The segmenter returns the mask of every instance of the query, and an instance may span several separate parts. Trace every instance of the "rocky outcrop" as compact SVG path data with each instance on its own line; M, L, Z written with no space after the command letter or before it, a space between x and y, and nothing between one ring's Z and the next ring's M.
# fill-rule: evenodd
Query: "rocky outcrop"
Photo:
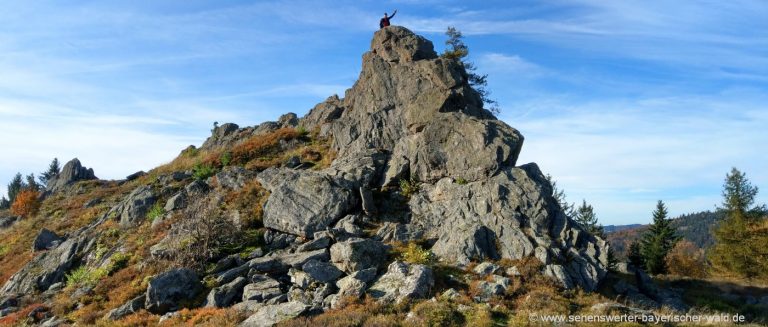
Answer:
M188 302L193 299L202 291L203 287L196 273L190 269L185 268L169 270L153 278L149 283L146 292L145 308L152 313L161 314L179 309L183 302Z
M93 169L83 167L80 162L79 159L75 158L65 164L59 173L49 180L46 187L46 191L55 192L60 190L69 185L79 181L96 179Z
M70 238L51 250L39 254L8 280L0 291L0 294L30 294L45 291L54 284L64 281L67 272L75 267L85 252L88 252L93 245L90 238L82 236L80 237Z
M109 214L119 221L121 227L130 227L135 225L147 217L146 215L157 200L150 186L140 186L135 189L117 206L111 209Z
M432 269L426 266L417 264L409 264L402 262L396 261L389 265L387 272L383 275L368 289L368 293L375 298L381 301L390 302L399 302L405 299L411 299L426 298L430 293L434 285L434 278Z

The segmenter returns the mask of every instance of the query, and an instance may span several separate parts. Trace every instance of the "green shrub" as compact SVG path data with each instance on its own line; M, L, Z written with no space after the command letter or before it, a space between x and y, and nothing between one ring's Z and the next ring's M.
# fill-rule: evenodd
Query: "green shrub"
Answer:
M231 152L227 152L229 151L225 152L220 156L220 161L222 166L227 166L231 163L232 159L232 155Z
M9 248L8 246L3 244L4 245L0 245L0 257L4 256L9 250Z
M401 179L399 183L400 189L401 194L404 196L409 197L419 191L419 187L418 182L414 179L412 178L408 180L404 179Z
M401 259L406 262L414 264L418 264L431 265L436 262L436 257L430 250L422 248L421 246L414 242L410 242L404 250L401 255Z
M455 179L455 182L460 185L465 185L469 182L467 180L461 177Z
M123 252L114 253L110 259L110 262L106 269L108 275L111 275L116 272L128 266L128 264L131 258L131 254L121 253Z
M208 164L203 164L197 163L193 168L193 177L198 180L205 180L210 177L214 175L216 172L215 168Z
M305 136L309 134L309 133L304 126L299 126L296 130L299 135L301 136Z
M108 275L107 271L106 269L98 268L92 270L85 266L81 266L66 275L66 283L67 287L91 287L95 286L98 281L102 278Z
M156 219L166 214L164 207L160 201L157 201L152 207L149 211L146 216L149 221L152 222Z

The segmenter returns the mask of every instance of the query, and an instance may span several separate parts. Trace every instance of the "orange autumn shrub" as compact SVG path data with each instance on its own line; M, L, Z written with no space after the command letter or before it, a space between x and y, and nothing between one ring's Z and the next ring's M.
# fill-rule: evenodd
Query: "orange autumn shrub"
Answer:
M15 215L27 218L36 214L39 209L41 204L39 200L39 192L34 190L26 189L19 192L16 197L11 207L11 213Z

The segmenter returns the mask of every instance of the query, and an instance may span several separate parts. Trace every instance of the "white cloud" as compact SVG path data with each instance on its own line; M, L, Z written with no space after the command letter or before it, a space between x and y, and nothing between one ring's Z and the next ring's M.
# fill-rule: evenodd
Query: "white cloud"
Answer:
M488 53L480 56L479 63L483 68L485 70L492 71L495 73L513 73L517 77L538 77L546 73L545 69L517 55L509 55L498 53Z
M575 100L569 105L567 101L540 107L525 116L506 118L510 125L519 129L526 138L519 163L536 161L545 173L551 173L573 202L585 198L594 205L606 223L623 223L635 221L637 209L644 205L651 209L656 199L668 200L673 214L710 209L719 202L721 184L726 173L734 166L746 172L753 183L767 190L768 178L764 169L768 154L760 150L768 141L768 121L766 97L758 93L736 92L708 96L692 95L667 98L646 98L635 100L579 102ZM760 194L762 202L766 202L768 193Z

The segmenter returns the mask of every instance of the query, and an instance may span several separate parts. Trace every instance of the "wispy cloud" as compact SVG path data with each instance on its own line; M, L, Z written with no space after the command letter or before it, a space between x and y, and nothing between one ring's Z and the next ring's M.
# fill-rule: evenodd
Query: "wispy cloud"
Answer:
M513 117L506 119L525 135L526 139L521 156L521 162L534 161L555 177L573 201L584 198L593 203L606 221L613 222L632 221L640 218L629 203L646 199L649 203L658 199L673 201L676 206L671 212L678 214L693 210L711 209L718 201L723 177L733 165L748 173L757 185L768 185L768 176L763 167L768 158L768 154L759 150L768 140L768 133L763 126L768 124L766 96L753 92L736 92L729 94L667 98L643 98L634 100L610 101L594 100L586 103L575 100L549 106L519 119ZM701 206L703 199L709 200L709 205ZM761 200L768 200L764 193Z

